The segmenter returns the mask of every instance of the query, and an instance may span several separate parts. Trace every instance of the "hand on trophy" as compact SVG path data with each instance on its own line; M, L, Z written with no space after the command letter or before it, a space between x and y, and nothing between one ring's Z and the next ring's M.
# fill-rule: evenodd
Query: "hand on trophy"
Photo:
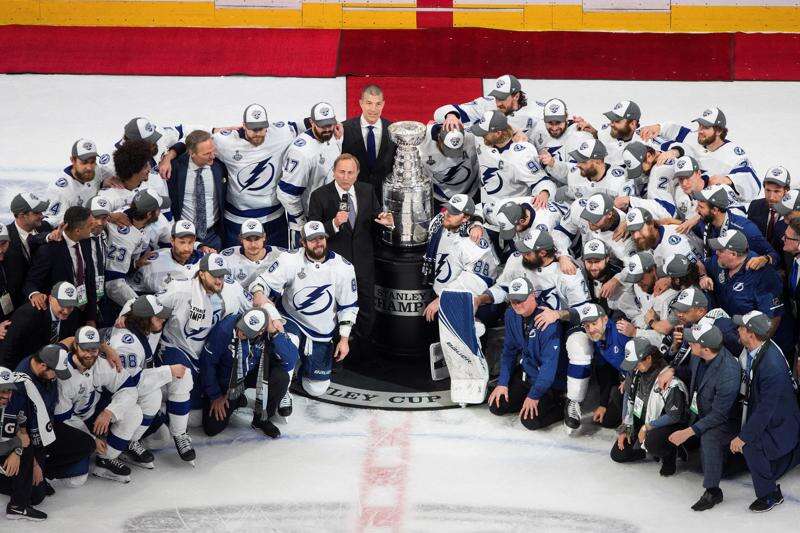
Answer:
M390 229L394 229L394 223L393 214L389 212L382 212L377 215L377 217L374 221Z

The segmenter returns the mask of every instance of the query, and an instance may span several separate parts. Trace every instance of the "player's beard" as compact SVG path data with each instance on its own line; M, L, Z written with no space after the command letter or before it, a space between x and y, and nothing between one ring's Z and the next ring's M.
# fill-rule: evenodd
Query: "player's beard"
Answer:
M322 260L325 256L327 252L327 247L323 246L319 252L315 252L311 247L306 247L306 253L309 258L313 260L318 261Z
M653 235L651 236L642 236L641 238L637 239L634 238L634 242L638 250L641 251L651 250L655 248L657 235Z
M581 176L590 180L594 180L594 178L596 178L598 174L598 170L593 166L586 169L579 168Z
M333 137L334 133L333 130L326 131L320 130L315 130L315 134L317 138L320 142L326 142L330 141Z
M700 138L699 134L698 137L698 144L699 144L704 147L714 143L717 139L718 134L715 130L714 133L704 138Z
M703 217L703 221L708 225L713 223L714 221L714 215L712 214L708 214Z
M76 172L76 176L78 180L82 183L87 183L93 179L95 175L95 170L84 170L80 172Z
M533 259L529 260L524 254L522 260L523 267L528 270L532 271L542 266L542 260L540 256L534 255Z
M625 140L630 138L633 132L633 129L629 123L625 126L617 129L612 126L610 129L610 134L612 138L617 139L621 139Z

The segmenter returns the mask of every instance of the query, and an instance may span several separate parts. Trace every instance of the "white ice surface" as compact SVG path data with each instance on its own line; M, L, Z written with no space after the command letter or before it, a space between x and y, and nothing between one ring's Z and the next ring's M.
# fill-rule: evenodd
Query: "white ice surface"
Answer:
M272 442L248 428L249 410L236 414L232 427L213 439L193 433L199 458L195 470L180 461L171 442L156 443L156 471L133 470L133 482L125 486L92 477L81 490L60 489L40 507L51 515L46 524L20 524L0 519L1 531L163 531L175 529L213 531L358 531L360 506L365 500L391 498L390 489L372 493L364 477L365 462L370 456L375 465L397 464L399 451L383 446L373 449L370 428L410 423L406 478L394 493L402 508L397 531L748 531L795 531L800 510L800 468L781 481L786 503L766 515L755 515L745 510L754 497L748 474L724 481L725 503L710 511L696 514L688 508L702 493L701 476L679 465L679 473L669 480L659 477L657 464L616 465L607 456L615 435L609 429L578 437L566 437L560 425L538 433L522 429L515 417L493 418L484 407L419 413L369 411L332 406L296 397L294 413L282 427L283 438ZM7 206L12 195L21 190L39 190L66 165L70 144L81 135L96 140L102 149L110 149L127 119L140 114L162 124L232 125L238 122L245 104L262 102L274 119L299 118L318 100L327 99L344 115L344 79L184 78L0 75L0 205ZM571 111L599 124L603 113L619 99L635 99L643 109L644 123L671 118L688 121L708 105L718 105L727 113L732 139L744 145L762 175L769 165L780 162L800 177L793 133L786 125L800 123L800 107L794 102L800 83L666 83L524 80L524 88L537 101L556 96L566 99ZM784 135L761 137L770 128L780 129Z

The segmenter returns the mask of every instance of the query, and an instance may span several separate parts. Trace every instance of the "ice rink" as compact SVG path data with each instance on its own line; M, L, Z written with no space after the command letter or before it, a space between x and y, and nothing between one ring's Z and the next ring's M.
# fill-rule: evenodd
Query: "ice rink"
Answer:
M271 442L248 427L250 409L237 412L232 427L214 439L192 433L199 460L195 469L181 462L171 441L150 442L158 450L155 471L135 469L127 486L91 477L86 486L76 490L60 489L40 507L51 516L44 524L19 524L0 519L0 531L351 531L458 532L511 531L795 531L800 510L800 469L781 480L785 503L764 516L746 511L754 496L748 474L721 483L726 501L709 512L695 513L688 508L702 494L701 475L680 462L677 476L661 479L656 462L617 466L608 456L615 435L609 430L586 429L583 435L567 437L560 425L535 433L522 428L514 416L495 418L483 407L414 413L358 410L295 398L295 412L281 428L284 436ZM10 197L22 190L39 191L67 165L71 143L80 136L95 140L103 152L112 148L127 120L141 114L162 125L228 126L237 124L247 103L264 103L272 120L303 118L314 102L327 99L344 119L345 79L190 78L0 75L0 219L7 222ZM708 106L718 105L727 115L731 139L746 148L760 175L772 164L782 164L800 179L795 138L788 125L800 123L800 83L681 83L524 80L523 86L532 101L561 96L574 114L586 116L596 127L603 122L601 113L623 98L638 102L643 112L643 125L669 119L687 123ZM389 99L384 114L393 120L404 119L393 115Z

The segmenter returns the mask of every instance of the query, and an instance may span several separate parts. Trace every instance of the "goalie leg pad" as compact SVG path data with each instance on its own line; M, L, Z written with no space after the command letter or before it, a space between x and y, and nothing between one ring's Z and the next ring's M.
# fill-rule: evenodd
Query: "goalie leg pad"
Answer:
M451 378L451 398L454 403L464 404L469 403L480 403L484 401L489 374L487 364L482 352L476 332L472 294L468 292L445 291L440 295L439 326L441 347Z

